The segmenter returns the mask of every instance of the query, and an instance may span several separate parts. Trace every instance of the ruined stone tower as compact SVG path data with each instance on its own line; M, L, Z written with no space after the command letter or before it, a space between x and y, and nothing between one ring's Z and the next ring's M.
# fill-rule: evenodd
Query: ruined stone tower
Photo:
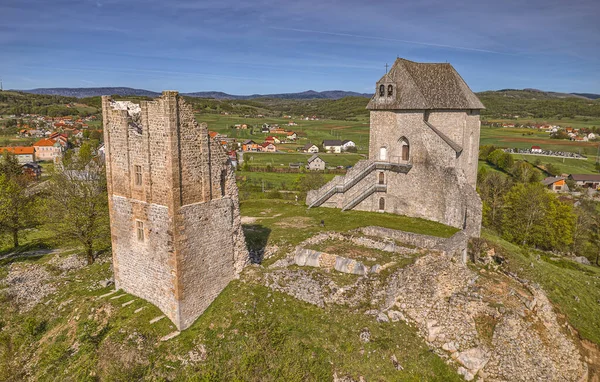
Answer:
M180 330L189 327L231 281L239 275L248 258L239 214L238 195L235 177L225 152L220 145L209 137L206 124L197 124L191 107L174 91L164 91L162 96L152 101L142 101L139 105L125 101L116 102L106 96L102 97L103 116L114 272L116 287L152 302L164 312Z
M375 93L367 107L370 111L370 132L369 159L358 162L345 176L336 178L320 189L309 192L306 199L309 206L320 206L386 212L429 219L462 229L470 236L479 236L481 224L482 204L475 188L476 184L480 127L479 110L485 108L450 64L418 63L398 58L391 69L376 84Z

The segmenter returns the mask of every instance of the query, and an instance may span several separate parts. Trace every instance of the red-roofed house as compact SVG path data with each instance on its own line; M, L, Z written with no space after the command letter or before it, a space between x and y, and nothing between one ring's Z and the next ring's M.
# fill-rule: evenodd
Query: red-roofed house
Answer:
M260 145L261 147L261 151L266 152L276 152L277 150L276 146L273 143L269 142L265 142Z
M542 153L542 148L539 146L532 146L530 151L532 152L530 153Z
M52 161L56 158L61 156L62 152L62 146L59 140L42 138L32 146L35 148L35 153L37 160L48 161Z
M0 154L7 152L14 154L20 164L23 164L35 161L35 148L30 146L26 147L20 146L18 147L0 147Z

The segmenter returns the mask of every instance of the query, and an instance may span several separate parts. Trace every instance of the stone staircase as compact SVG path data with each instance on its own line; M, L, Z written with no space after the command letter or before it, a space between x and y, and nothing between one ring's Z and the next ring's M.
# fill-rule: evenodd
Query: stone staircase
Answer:
M317 191L319 195L310 203L308 208L316 207L321 205L334 195L338 193L345 193L372 172L376 170L385 170L403 173L407 173L412 167L412 163L400 163L366 160L368 161L360 161L344 176L335 179ZM365 195L361 200L363 200L369 195ZM358 172L352 172L356 168ZM360 202L360 200L353 205L354 206ZM386 185L377 185L381 187ZM371 194L376 191L374 189ZM351 207L343 208L350 209Z
M376 192L387 192L387 184L374 184L363 188L354 196L351 199L342 209L342 211L349 210L353 208L369 196Z

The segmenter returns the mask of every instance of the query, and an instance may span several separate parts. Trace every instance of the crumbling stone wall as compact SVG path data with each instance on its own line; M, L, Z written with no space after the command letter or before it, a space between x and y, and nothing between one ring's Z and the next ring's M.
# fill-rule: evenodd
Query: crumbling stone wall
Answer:
M153 101L144 101L137 105L130 102L115 102L108 97L102 98L114 270L116 287L154 303L167 315L180 330L189 327L230 281L238 276L248 259L239 212L238 192L233 171L226 155L220 145L209 137L206 124L197 124L192 109L175 91L165 91L161 97ZM143 224L143 238L138 235L139 224Z

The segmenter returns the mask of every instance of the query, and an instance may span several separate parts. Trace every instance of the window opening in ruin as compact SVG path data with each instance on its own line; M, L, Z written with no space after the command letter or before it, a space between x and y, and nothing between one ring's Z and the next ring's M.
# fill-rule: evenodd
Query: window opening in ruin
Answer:
M383 97L385 94L385 87L382 83L379 88L379 96Z
M220 183L221 189L221 196L225 196L226 175L226 170L222 170L221 173Z
M135 165L135 185L137 186L141 186L142 184L142 169L141 165Z
M390 85L388 85L387 94L388 97L391 97L393 94L393 87L390 83Z
M138 241L144 241L144 224L142 221L136 220L137 237Z
M385 209L385 200L382 196L379 200L379 209L380 211L384 211Z
M409 160L410 152L410 146L408 141L407 138L403 137L400 138L401 146L401 155L402 161L407 161Z
M387 159L387 148L385 147L381 147L380 150L379 155L379 159L382 161L386 161Z
M385 180L385 176L383 172L380 172L379 175L379 184L382 185L383 185Z

